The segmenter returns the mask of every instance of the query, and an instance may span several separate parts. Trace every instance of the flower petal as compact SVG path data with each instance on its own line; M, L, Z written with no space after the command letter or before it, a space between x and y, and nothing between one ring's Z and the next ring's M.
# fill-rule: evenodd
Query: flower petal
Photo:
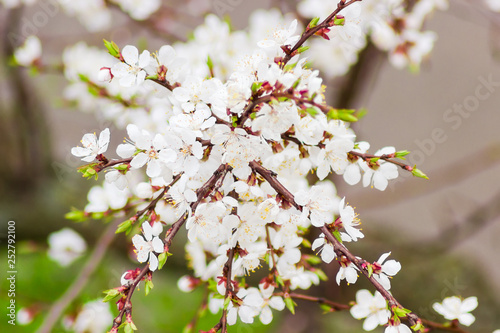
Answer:
M143 167L147 162L149 158L150 157L146 154L141 152L134 157L130 163L131 167L138 169L139 168Z

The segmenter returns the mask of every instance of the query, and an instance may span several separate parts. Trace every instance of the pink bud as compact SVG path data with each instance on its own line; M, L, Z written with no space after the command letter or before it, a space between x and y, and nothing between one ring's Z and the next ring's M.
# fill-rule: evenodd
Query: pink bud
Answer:
M106 81L111 82L113 76L109 67L102 67L99 72L98 75L98 80L102 82Z

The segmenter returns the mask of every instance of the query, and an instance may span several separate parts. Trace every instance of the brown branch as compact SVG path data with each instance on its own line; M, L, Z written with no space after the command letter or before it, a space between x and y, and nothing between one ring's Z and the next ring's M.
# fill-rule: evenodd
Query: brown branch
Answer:
M82 290L102 260L115 235L115 231L121 220L117 220L109 225L102 236L99 238L93 251L84 265L81 270L78 277L59 299L53 304L40 328L38 329L37 333L51 333L55 324L69 304L75 299Z
M132 309L131 298L137 286L143 278L149 271L149 264L147 264L142 270L139 274L134 280L127 291L124 291L127 295L124 305L117 317L113 321L112 332L117 331L122 323L123 315L126 313L130 317Z
M149 205L140 211L138 211L135 215L136 219L148 211L150 211L154 210L157 204L161 198L163 198L172 186L181 178L182 174L181 172L180 174L176 175L170 184L167 185L163 190L160 195L159 195L154 199L151 201Z
M231 278L232 266L234 254L234 248L231 248L229 251L227 263L226 261L223 271L226 271L226 290L224 299L226 299L230 297L232 297L232 283ZM227 333L227 309L225 308L222 315L221 320L222 327L221 328L221 333Z
M227 164L222 164L213 174L209 180L201 187L196 191L197 195L197 200L190 205L192 213L194 212L203 199L207 197L211 192L215 190L222 185L222 182L218 184L232 168L232 167ZM171 245L173 239L181 227L185 222L188 217L188 213L186 211L171 227L166 233L164 242L165 244L165 249L167 253Z
M315 27L314 28L306 29L299 40L291 49L286 55L281 62L281 66L284 67L292 57L296 55L296 51L312 36L317 32L322 29L331 27L331 22L340 11L352 4L362 0L353 0L346 2L344 0L340 0L335 11L329 15L326 19Z
M449 332L465 333L469 332L464 330L458 326L458 321L456 320L451 321L451 325L449 326L424 319L421 319L422 323L426 326L431 328Z
M358 157L363 159L364 161L369 163L372 158L378 158L385 161L396 165L400 167L406 171L412 171L413 167L404 163L401 162L393 159L394 158L394 154L373 155L371 154L362 153L354 151L351 151L347 153Z
M277 265L276 259L274 253L275 255L273 248L270 237L269 229L269 225L266 225L265 230L266 228L266 240L270 255L273 266L271 270L271 274L273 275L277 275L278 274Z
M288 202L302 212L302 207L295 202L293 194L284 186L276 178L277 174L272 171L265 168L259 163L255 161L249 162L249 165L253 171L261 175L271 186L274 190Z
M246 107L242 114L243 115L239 118L237 123L239 127L243 127L245 122L250 116L256 106L262 103L270 102L273 98L273 96L271 95L265 95L267 96L258 97L252 96L251 101Z
M250 116L254 110L259 104L268 103L272 102L274 100L278 100L278 98L287 98L296 102L297 106L301 106L307 104L316 107L326 114L332 109L332 107L318 103L311 99L295 95L295 91L291 88L285 91L275 91L268 95L263 96L253 99L247 106L243 112L237 123L239 127L243 127L243 126L246 121Z
M181 84L176 82L173 85L167 82L166 80L164 81L157 79L149 79L152 81L166 88L171 91L172 91L176 88L181 86Z
M374 277L363 264L367 262L363 259L359 259L355 256L342 244L336 239L326 225L319 228L323 233L330 243L334 245L335 250L338 255L343 255L359 269L365 276L380 294L387 300L389 304L389 308L396 307L400 308L404 308ZM416 324L420 321L419 317L413 313L409 313L407 317L409 321L412 326Z
M322 226L324 227L319 228L325 235L329 242L333 245L338 256L343 255L353 263L365 276L389 303L389 308L396 307L403 308L399 302L385 289L363 265L366 261L362 259L359 259L355 256L343 245L335 238L326 225ZM272 186L274 190L297 209L302 210L302 207L295 202L293 194L286 189L277 179L275 173L266 169L261 165L255 161L250 162L250 168L261 175ZM421 322L420 318L414 313L408 313L407 318L412 326L420 322Z
M103 162L100 163L102 164L97 165L97 170L95 171L99 172L107 168L120 164L130 163L132 161L133 157L129 157L131 158L118 159L114 160L107 160L107 159Z
M207 196L211 193L216 186L218 181L225 176L225 174L232 168L228 165L224 164L217 169L212 176L197 192L198 200L191 204L191 209L194 211L199 203ZM136 279L135 279L127 293L127 297L123 308L118 316L114 320L112 330L117 330L121 324L123 315L127 312L127 316L131 314L132 306L130 300L136 287L141 280L149 271L149 265L144 267L144 268ZM172 226L166 233L165 240L165 251L168 252L173 239L186 219L188 215L186 211ZM174 178L174 179L163 191L159 196L150 203L147 207L136 214L141 215L147 211L154 209L157 203L169 189L172 186L181 178L181 173Z
M223 275L226 280L226 288L224 300L228 299L230 297L232 298L233 289L231 280L232 264L234 256L234 252L235 248L231 248L228 252L228 259L224 265L223 270ZM215 333L221 330L221 333L227 333L227 310L225 307L218 323L212 328L208 331L199 331L202 333Z

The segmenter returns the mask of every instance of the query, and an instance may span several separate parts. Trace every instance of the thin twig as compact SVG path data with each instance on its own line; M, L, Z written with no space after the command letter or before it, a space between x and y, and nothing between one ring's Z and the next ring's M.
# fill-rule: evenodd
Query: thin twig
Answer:
M354 3L363 0L352 0L348 2L341 0L338 4L336 10L331 14L322 22L315 27L309 29L304 32L299 40L291 49L282 60L282 66L284 67L293 56L295 56L297 50L312 36L317 32L322 29L331 27L330 23L340 11Z
M372 158L377 158L393 164L400 167L405 170L408 171L412 171L413 168L411 166L399 161L392 159L395 158L394 154L373 155L373 154L362 153L354 151L350 151L349 154L362 158L364 161L369 163Z
M127 296L125 301L123 307L120 312L113 321L112 331L117 331L121 324L123 319L123 316L126 312L128 317L129 315L130 317L132 309L131 298L137 286L146 274L150 271L148 263L141 271L137 277L134 280L126 292Z

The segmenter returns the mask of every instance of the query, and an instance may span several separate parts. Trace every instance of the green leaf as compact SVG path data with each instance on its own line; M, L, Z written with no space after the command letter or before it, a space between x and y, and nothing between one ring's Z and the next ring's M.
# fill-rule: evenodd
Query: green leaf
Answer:
M88 92L92 95L92 96L97 97L100 95L100 91L99 87L89 84L87 87Z
M71 211L65 214L65 218L76 222L81 222L87 220L87 216L86 216L84 211L77 210L76 208L71 208Z
M328 120L335 119L344 120L342 121L351 122L357 122L358 118L352 114L356 111L352 109L337 109L333 108L329 110L327 114Z
M305 52L306 51L311 47L308 46L304 46L300 47L295 51L300 54L301 53Z
M152 281L146 279L145 282L145 295L147 296L154 287L154 285Z
M126 232L128 233L132 227L132 221L129 219L119 224L116 231L115 230L115 234L120 234L118 233Z
M83 82L89 82L89 80L84 74L80 74L80 72L78 75L80 80Z
M163 252L158 256L159 264L158 269L162 269L167 260L168 256L169 256L173 255L167 252Z
M395 154L395 156L396 158L405 159L404 156L408 155L410 152L406 150L402 150L404 151L397 151Z
M215 294L214 298L218 298L217 295L220 295L217 290L217 281L216 281L213 279L209 279L208 282L208 288L209 290L214 292ZM219 297L222 298L222 297L223 296Z
M153 74L155 75L150 75L145 78L146 79L150 80L154 80L158 79L158 74Z
M130 324L131 323L126 323L124 327L124 333L133 333L133 330Z
M91 213L91 215L92 219L97 220L103 219L105 215L104 214L103 212L93 212L95 213Z
M406 308L393 307L393 309L392 309L394 314L399 317L406 317L407 315L407 314L411 313L411 310L405 309Z
M231 301L231 298L230 297L226 297L224 300L224 301L223 307L226 311Z
M281 286L284 287L284 282L282 277L278 275L276 276L275 277L276 283Z
M102 292L106 294L106 295L103 300L103 302L108 302L113 299L117 296L121 294L120 293L118 290L114 289L110 289Z
M332 307L326 304L320 304L320 308L323 310L323 314L329 313L332 312Z
M417 168L416 169L416 165L413 167L412 174L415 176L420 178L429 179L427 175Z
M253 94L254 94L261 88L263 83L261 82L254 82L252 85L251 89Z
M371 277L373 273L373 266L370 264L368 264L366 268L367 268L368 273L368 277Z
M351 114L345 113L340 113L339 115L339 119L346 122L357 122L358 120L359 119L355 116Z
M104 39L103 38L104 44L110 54L115 57L118 58L120 57L120 50L116 43L115 44L112 40L111 42Z
M89 179L93 177L97 180L98 176L98 174L97 172L93 167L98 164L96 163L91 163L93 164L85 165L83 166L78 168L78 172L82 173L82 176L85 178L89 178Z
M284 72L288 72L293 70L296 67L297 63L293 63L285 65L284 69L283 70Z
M310 22L308 26L309 28L313 28L317 26L319 22L320 18L318 17L314 17L316 18L313 18Z
M304 238L302 242L302 246L306 248L311 248L311 246L312 246L310 241Z
M416 332L421 331L423 331L425 327L423 326L421 322L416 323L415 325L411 326L412 330Z
M341 17L343 18L339 18L335 17L334 20L334 25L339 26L344 26L345 22L345 18Z
M313 117L315 117L318 113L319 115L319 110L318 112L317 108L313 107L310 107L305 110L305 111Z
M212 71L214 66L213 63L213 62L210 56L208 56L207 59L207 65L210 71Z
M129 165L127 164L121 164L116 166L113 168L119 171L128 171L129 167Z
M340 231L336 230L332 232L332 235L341 243L342 243L342 239L340 233Z
M285 301L285 304L289 311L293 314L295 314L295 306L296 304L291 297L286 297L284 301Z

